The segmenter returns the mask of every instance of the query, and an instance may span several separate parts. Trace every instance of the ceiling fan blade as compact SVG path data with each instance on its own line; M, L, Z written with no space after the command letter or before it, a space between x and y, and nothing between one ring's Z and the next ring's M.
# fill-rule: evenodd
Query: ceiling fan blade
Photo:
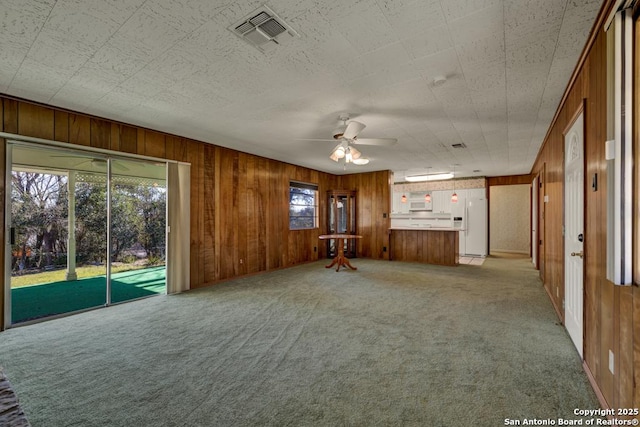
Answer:
M353 139L367 126L362 123L354 121L350 121L347 126L344 132L343 137L349 139Z
M394 145L398 142L396 138L357 138L353 140L353 144L364 145L390 146Z
M90 162L92 166L102 169L106 169L107 164L107 160L98 158L87 160L87 162ZM125 171L129 171L129 168L121 164L117 161L113 162L112 163L112 168L115 170Z
M302 141L327 141L334 142L337 140L335 139L313 139L299 138L295 140Z

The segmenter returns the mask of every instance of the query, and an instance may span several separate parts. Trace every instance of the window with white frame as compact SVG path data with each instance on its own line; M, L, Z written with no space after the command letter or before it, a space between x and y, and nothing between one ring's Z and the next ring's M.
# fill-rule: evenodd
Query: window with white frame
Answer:
M291 181L289 189L289 226L290 230L294 230L313 229L318 227L318 185Z

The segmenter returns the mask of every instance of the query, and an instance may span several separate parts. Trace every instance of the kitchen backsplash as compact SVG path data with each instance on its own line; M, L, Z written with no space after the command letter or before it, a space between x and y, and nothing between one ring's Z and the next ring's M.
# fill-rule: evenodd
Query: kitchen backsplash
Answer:
M410 193L408 192L417 191L415 192L430 190L453 190L455 181L455 189L461 189L486 188L486 179L484 178L477 178L461 179L441 181L434 181L411 183L395 184L393 190L395 192Z

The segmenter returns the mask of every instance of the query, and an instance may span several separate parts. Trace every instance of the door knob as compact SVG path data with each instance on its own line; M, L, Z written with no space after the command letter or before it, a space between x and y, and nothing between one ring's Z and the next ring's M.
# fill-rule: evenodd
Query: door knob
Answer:
M580 256L578 257L583 258L583 251L579 251L581 252L571 252L571 256Z

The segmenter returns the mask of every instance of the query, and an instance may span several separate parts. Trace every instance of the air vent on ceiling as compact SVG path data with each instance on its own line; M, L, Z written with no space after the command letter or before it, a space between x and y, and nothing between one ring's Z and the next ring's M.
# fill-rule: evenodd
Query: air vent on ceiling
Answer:
M458 143L450 145L454 148L465 148L467 147L466 144L462 143Z
M268 7L265 5L251 13L235 24L229 27L230 30L260 50L264 52L274 49L278 45L294 37L299 37L298 33L287 24Z

